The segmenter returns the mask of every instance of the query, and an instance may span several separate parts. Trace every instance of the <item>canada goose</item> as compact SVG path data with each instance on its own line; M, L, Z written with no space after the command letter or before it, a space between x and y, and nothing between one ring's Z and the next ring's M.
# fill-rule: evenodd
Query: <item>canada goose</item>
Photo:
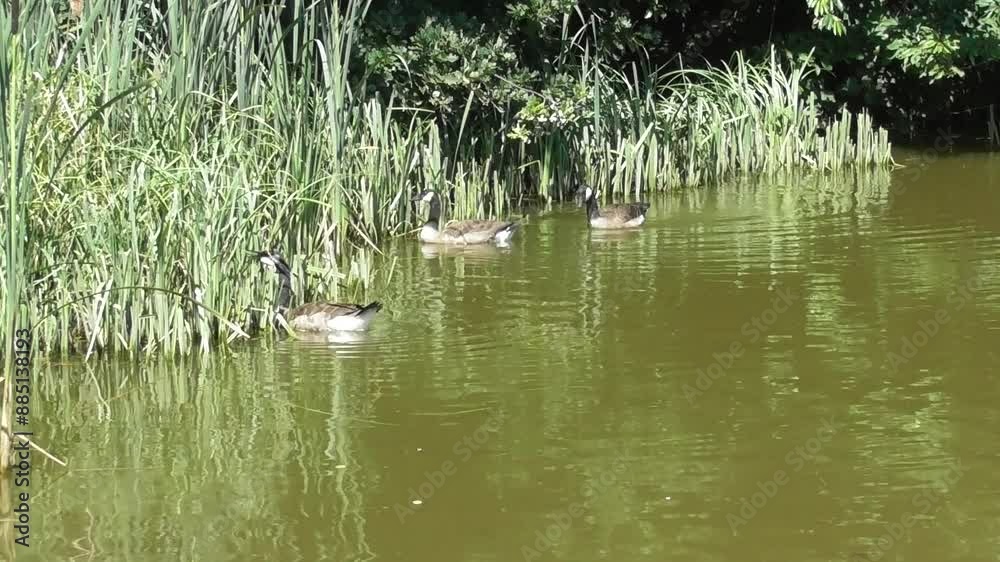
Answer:
M447 244L481 244L493 241L502 245L508 243L519 224L513 221L475 220L449 221L441 230L439 225L441 210L440 198L434 190L426 190L411 198L413 202L427 202L430 207L428 219L422 227L419 236L420 240L426 243Z
M281 255L275 252L260 251L255 253L262 264L274 269L280 280L280 285L274 311L281 314L290 327L297 331L314 332L347 331L364 331L370 326L377 312L383 307L377 300L365 306L354 304L319 302L303 304L289 311L288 307L291 297L291 272L287 263Z
M597 201L598 193L588 186L582 185L578 192L583 194L587 209L589 224L592 228L605 229L612 229L633 228L641 226L645 220L645 214L650 205L644 202L606 206L603 210L599 208Z

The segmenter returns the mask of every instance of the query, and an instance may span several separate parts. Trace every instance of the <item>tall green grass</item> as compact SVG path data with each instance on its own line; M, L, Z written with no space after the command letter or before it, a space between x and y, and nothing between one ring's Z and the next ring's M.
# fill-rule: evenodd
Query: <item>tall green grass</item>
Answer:
M1000 145L1000 116L996 115L994 103L988 106L987 129L987 139L991 146L995 146Z
M24 229L31 232L27 248L7 247L24 260L3 268L7 278L27 281L26 291L12 285L7 297L30 303L27 321L34 325L37 343L48 349L91 352L102 349L174 352L209 346L257 325L271 298L272 280L260 273L248 250L277 247L293 259L298 294L356 298L372 275L356 267L363 252L352 249L351 244L371 250L383 234L402 224L409 214L403 197L408 181L386 169L380 160L415 161L416 146L399 120L377 104L353 103L346 81L351 36L365 8L356 2L321 29L318 17L306 18L302 32L318 49L294 62L279 55L281 35L275 12L242 10L227 3L172 4L161 18L139 13L139 3L87 2L82 21L68 31L60 31L50 2L25 5L18 36L44 52L32 54L33 75L16 75L10 81L20 88L32 84L33 108L6 107L23 133L15 145L32 155L19 179L35 197L4 191L4 209L26 216ZM145 33L168 38L159 50L136 39ZM24 50L13 41L11 59ZM323 82L310 79L321 66ZM396 204L384 196L391 191L398 195ZM235 324L204 313L212 310Z
M145 2L87 1L81 20L67 19L48 2L23 2L17 35L8 11L0 17L4 94L2 209L5 251L0 272L6 287L1 338L8 342L19 309L34 328L37 349L87 353L109 351L182 353L211 347L265 325L274 284L246 252L266 247L278 248L292 260L296 298L369 299L391 270L376 268L384 240L406 233L419 222L408 199L418 186L441 190L452 218L501 216L528 199L555 200L581 179L614 193L638 193L713 181L732 174L805 167L823 169L885 165L891 161L886 137L864 114L825 121L800 87L806 68L785 69L774 60L759 66L738 58L731 67L665 73L637 67L615 71L591 55L566 56L572 75L586 90L587 118L570 126L548 125L526 140L513 139L495 126L517 119L517 107L493 121L465 113L459 123L443 123L426 111L398 106L389 91L377 99L357 96L349 69L367 2L298 4L295 27L282 29L276 6L245 7L233 2L170 2L162 15ZM580 35L567 42L567 54L579 48Z
M2 107L0 114L0 148L2 152L3 232L4 249L0 270L4 291L0 304L0 316L2 323L0 334L3 338L3 370L2 405L0 409L0 474L8 469L11 462L13 399L15 368L15 335L23 326L20 306L25 276L24 249L27 231L26 200L30 198L30 177L24 170L24 149L27 127L24 105L31 103L20 87L26 71L18 38L14 37L0 45L0 101ZM9 24L9 14L0 13L0 25Z
M612 70L598 63L583 67L580 80L591 84L595 94L593 118L572 141L569 152L580 156L580 163L591 183L606 186L609 193L632 193L717 182L738 173L770 173L790 169L833 170L843 168L879 168L893 165L887 131L876 127L867 113L853 114L845 110L834 119L823 119L814 96L806 94L801 84L811 71L808 62L788 70L778 63L773 49L769 62L755 65L736 53L732 65L703 69L685 69L668 72L643 70L634 65L624 70Z

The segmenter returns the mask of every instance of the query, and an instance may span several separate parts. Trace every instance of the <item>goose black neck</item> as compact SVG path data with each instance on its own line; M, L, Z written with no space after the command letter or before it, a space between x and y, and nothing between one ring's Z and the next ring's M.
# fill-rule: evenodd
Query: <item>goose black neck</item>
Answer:
M588 217L593 219L599 216L599 212L597 200L597 194L595 193L588 199L587 203L587 207Z
M287 313L291 298L291 281L289 276L284 273L278 273L280 282L278 291L276 296L274 310L278 313L282 314L283 316Z
M429 225L435 228L438 228L441 214L441 207L440 198L435 194L431 199L429 203L429 210L428 219L425 224Z

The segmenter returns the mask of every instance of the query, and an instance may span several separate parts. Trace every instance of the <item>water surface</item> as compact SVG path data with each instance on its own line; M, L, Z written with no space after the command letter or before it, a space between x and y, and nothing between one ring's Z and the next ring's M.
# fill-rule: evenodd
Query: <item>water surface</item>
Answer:
M34 397L39 439L70 461L70 469L38 467L31 551L20 558L40 560L302 560L457 561L565 560L662 561L999 560L1000 524L998 341L1000 334L1000 159L981 155L916 157L899 158L910 167L891 176L784 178L653 196L649 220L637 233L590 233L581 210L571 204L529 213L512 247L441 251L407 241L386 250L399 259L379 323L364 337L337 341L251 342L229 356L180 361L90 361L54 365L43 372Z

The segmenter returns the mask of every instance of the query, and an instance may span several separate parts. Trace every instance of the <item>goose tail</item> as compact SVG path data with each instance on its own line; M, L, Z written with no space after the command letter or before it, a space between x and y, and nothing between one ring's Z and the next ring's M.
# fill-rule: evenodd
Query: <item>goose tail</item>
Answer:
M494 239L499 243L503 244L509 242L514 233L520 226L520 223L511 221L499 228L494 235Z
M383 305L378 301L373 301L373 302L359 309L355 314L358 317L367 320L371 319L375 314L381 310Z

